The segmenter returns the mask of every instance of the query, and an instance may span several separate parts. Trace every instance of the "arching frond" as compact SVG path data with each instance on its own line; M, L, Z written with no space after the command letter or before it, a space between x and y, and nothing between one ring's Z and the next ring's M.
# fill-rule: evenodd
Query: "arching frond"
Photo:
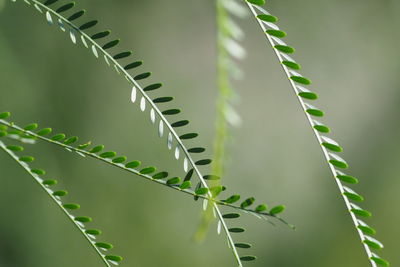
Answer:
M324 112L310 103L318 98L317 94L311 91L307 87L312 83L309 79L305 77L298 72L302 67L289 55L294 53L295 49L288 45L281 39L287 35L275 23L278 19L260 6L265 4L265 0L245 0L248 6L273 49L283 69L311 127L321 147L324 156L334 177L353 222L362 241L365 250L372 266L380 265L385 266L390 265L387 261L381 258L371 251L371 249L380 249L384 246L378 241L369 236L375 234L375 231L359 218L362 217L370 217L371 213L358 206L353 202L362 202L364 198L342 183L353 184L359 183L357 179L343 172L343 170L349 167L346 161L337 154L342 151L342 147L334 140L327 136L330 131L329 127L319 121L319 118L324 117Z

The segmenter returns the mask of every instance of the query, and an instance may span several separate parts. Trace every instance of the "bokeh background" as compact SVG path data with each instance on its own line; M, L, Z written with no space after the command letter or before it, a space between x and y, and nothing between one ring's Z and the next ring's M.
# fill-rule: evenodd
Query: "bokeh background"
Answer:
M288 33L287 42L296 48L295 58L303 67L303 74L313 80L312 88L321 96L317 103L327 114L323 121L334 130L332 135L345 149L342 155L350 165L349 173L359 178L361 183L353 188L367 198L363 206L375 215L366 221L378 230L377 238L387 246L379 255L391 261L392 266L400 266L399 246L400 130L399 116L400 112L399 51L400 2L396 0L293 0L289 1L268 1L268 10L280 18L278 25ZM237 21L247 34L243 44L247 51L247 58L240 64L246 75L243 81L234 83L241 98L236 107L243 120L242 127L232 130L227 174L223 181L230 191L254 197L270 205L284 204L288 207L283 217L298 227L293 231L278 223L275 227L252 216L244 216L233 224L245 227L248 231L236 240L253 243L254 247L248 253L257 255L259 259L245 266L301 267L306 266L341 267L361 267L369 265L328 167L283 73L254 20L249 18ZM55 131L80 136L82 142L89 140L149 165L154 165L173 174L181 175L181 162L176 162L148 120L129 100L130 88L121 76L110 70L102 60L97 60L81 45L73 45L66 34L46 24L44 17L21 1L13 5L10 1L0 0L0 110L12 111L14 121L22 125L33 122L52 127ZM60 180L59 188L71 191L68 200L82 204L81 213L95 218L91 226L104 230L103 240L117 245L113 252L126 257L122 266L236 266L224 237L217 236L215 222L204 244L196 244L192 238L200 219L201 204L189 197L90 159L84 159L43 142L26 150L37 158L36 166L47 170L49 176ZM214 131L216 84L215 60L216 56L215 1L156 0L114 1L84 0L77 5L89 11L86 18L100 19L98 30L112 29L112 37L119 37L123 40L121 48L133 49L135 58L145 62L141 70L153 71L152 81L163 81L164 87L152 95L172 95L177 99L170 107L182 107L183 117L191 120L190 130L199 131L200 137L193 144L206 146L211 156ZM0 267L101 266L101 262L72 225L32 180L6 154L0 153Z

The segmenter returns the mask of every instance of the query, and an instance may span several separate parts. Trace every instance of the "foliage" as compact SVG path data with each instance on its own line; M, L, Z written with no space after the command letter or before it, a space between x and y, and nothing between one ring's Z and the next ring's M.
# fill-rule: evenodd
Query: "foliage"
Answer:
M243 34L240 28L234 23L229 14L241 17L245 14L243 7L235 0L216 0L218 35L218 58L217 62L219 98L217 105L216 133L213 160L206 157L195 158L204 153L206 149L202 146L188 146L186 143L200 135L196 132L186 131L179 133L190 121L186 119L174 119L171 124L170 118L182 113L181 108L164 106L172 103L173 96L152 96L164 85L160 83L147 83L147 79L151 76L151 72L136 72L144 62L134 59L131 51L116 51L121 40L110 38L111 30L99 30L94 34L89 34L98 24L98 20L84 20L85 10L75 10L75 2L62 3L57 0L48 0L43 3L36 0L24 0L25 3L34 8L44 16L48 24L57 26L66 33L74 44L82 43L95 57L101 59L129 83L131 104L137 104L142 115L149 111L151 123L155 125L159 138L164 138L168 149L183 168L185 174L183 178L158 170L153 166L141 167L140 160L132 160L111 150L105 150L105 145L93 145L90 141L77 145L79 138L75 136L68 137L63 133L54 134L51 128L40 128L34 123L21 127L9 120L10 112L0 112L0 148L20 165L61 209L89 242L106 266L119 263L123 257L102 253L114 247L109 243L93 241L100 231L86 228L85 223L91 221L90 217L72 215L71 210L79 209L80 205L73 203L62 203L61 198L67 191L53 191L50 187L56 184L55 180L42 179L46 172L40 169L33 169L27 164L33 161L33 157L27 156L18 157L16 153L23 151L22 145L7 145L11 141L26 144L35 144L42 141L70 151L83 157L89 157L173 190L191 196L195 200L202 199L205 212L199 232L199 236L204 236L211 220L215 218L218 222L217 233L224 232L231 250L238 265L243 266L243 261L253 261L257 257L250 255L240 255L238 248L249 249L253 245L243 242L235 242L232 234L245 232L244 228L229 226L232 221L241 216L239 212L249 213L272 223L270 219L277 220L292 228L295 228L279 216L285 209L284 204L270 208L265 204L255 205L255 197L248 197L243 200L239 194L231 193L221 200L222 194L226 194L226 187L221 184L221 177L225 176L224 169L227 139L230 134L227 127L228 121L235 125L239 117L231 106L236 97L230 79L240 77L240 69L236 67L231 57L241 59L246 51L236 42L243 39ZM358 183L358 179L343 172L348 166L347 162L336 153L342 152L342 147L327 135L330 131L329 127L314 118L324 117L324 112L307 102L318 99L317 94L306 88L312 81L298 73L301 67L290 55L296 50L281 40L287 35L275 23L278 19L261 7L265 4L265 0L244 0L240 3L247 6L259 25L273 49L291 85L321 147L348 210L359 235L372 266L380 265L389 266L388 262L376 254L370 249L380 249L384 246L373 237L376 231L358 217L370 217L371 213L352 202L362 202L365 198L342 183L353 184ZM204 174L200 167L212 164L213 174ZM221 207L226 207L233 210L226 213L222 212ZM128 64L121 63L130 59Z

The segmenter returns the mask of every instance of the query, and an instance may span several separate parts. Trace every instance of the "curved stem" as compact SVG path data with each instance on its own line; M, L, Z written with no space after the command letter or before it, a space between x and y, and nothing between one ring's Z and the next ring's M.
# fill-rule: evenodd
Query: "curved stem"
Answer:
M167 183L163 180L155 179L148 175L140 173L141 172L135 169L127 168L122 164L115 163L110 160L101 157L94 153L65 144L45 137L37 134L31 131L28 131L20 127L13 123L0 119L0 125L4 125L13 129L21 132L25 134L46 142L52 144L59 146L69 151L73 151L81 155L87 156L106 163L110 165L134 174L145 179L178 191L185 193L194 197L198 197L209 201L218 205L225 206L242 211L243 212L250 213L256 215L269 216L267 217L275 218L293 229L293 226L277 215L272 214L265 212L258 212L254 210L250 209L243 208L214 198L210 198L209 196L201 195L196 194L194 191L187 189L180 189L179 187L167 185Z
M163 122L168 128L171 133L179 145L199 179L203 187L209 189L207 184L203 177L183 143L176 132L171 125L166 119L156 105L152 101L149 96L145 93L143 89L125 69L108 53L85 33L72 23L62 16L50 8L39 2L35 0L30 0L34 3L60 19L62 21L78 32L97 49L102 52L107 59L114 64L115 68L125 75L125 78L138 89L142 95L152 107ZM224 231L227 236L229 244L232 250L236 260L240 267L243 266L235 246L232 238L228 230L228 228L216 203L212 203L217 215L222 224ZM207 194L211 199L212 197L210 190Z
M55 198L41 182L40 178L37 177L33 175L30 169L27 164L23 164L15 154L11 151L7 149L5 144L1 141L0 142L0 148L7 154L18 164L32 177L35 181L57 205L68 218L82 234L89 243L96 253L107 267L111 267L110 263L106 260L104 256L96 246L95 244L89 237L82 228L78 225L74 219L74 217L70 215L66 209L60 204L61 202Z
M347 197L344 196L345 191L341 182L335 177L338 175L337 171L332 164L328 164L331 172L336 182L343 199L348 210L350 214L352 220L360 237L361 241L365 241L365 236L363 232L358 228L359 224L357 219L355 215L351 211L352 208L350 202ZM291 86L303 110L317 140L319 144L322 144L321 136L318 132L313 126L313 121L310 115L306 111L307 109L304 102L299 95L296 85L293 80L290 79L291 76L288 69L285 65L281 64L285 74L289 80ZM257 18L257 13L254 8L252 4L244 0L248 6L250 10L256 19L260 27L264 33L266 33L266 28L264 24ZM372 251L366 243L363 243L364 248L372 266L376 266L375 262L370 259L373 257ZM327 162L329 162L330 158L327 150L324 146L320 145L324 156ZM274 43L271 37L267 33L265 35L272 48L274 47ZM283 61L281 54L275 49L273 49L280 63Z

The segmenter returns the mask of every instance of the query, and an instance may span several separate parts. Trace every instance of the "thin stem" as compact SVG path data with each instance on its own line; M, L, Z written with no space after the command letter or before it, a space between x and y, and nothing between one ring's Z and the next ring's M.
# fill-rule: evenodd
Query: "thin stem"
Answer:
M201 183L204 188L210 189L203 177L183 143L176 132L171 125L162 114L158 108L144 91L143 89L125 69L108 53L98 44L76 26L65 18L50 8L39 2L35 0L30 0L34 3L47 11L57 17L62 21L78 32L88 41L96 48L104 54L108 61L113 63L116 69L120 72L124 74L125 78L139 90L141 94L147 101L155 111L159 117L167 127L171 133L174 137L179 146L184 153L189 162ZM217 215L222 224L225 234L227 235L228 241L235 257L240 267L243 266L241 262L240 258L235 246L232 238L228 230L228 228L216 203L213 203ZM207 194L212 199L212 195L209 190Z
M332 164L328 164L331 172L336 182L343 199L358 233L362 242L365 238L363 232L358 228L359 224L357 219L355 215L351 211L352 207L348 199L344 194L345 192L342 183L335 177L338 175L337 171ZM296 85L293 80L290 79L291 75L288 69L284 64L280 64L282 67L299 102L319 144L322 144L322 140L320 135L317 130L313 126L313 121L310 115L306 112L307 108L306 109L305 103L298 94L299 93L297 89ZM257 13L254 8L252 4L244 0L253 14L262 30L265 33L267 29L263 23L257 18ZM372 266L376 267L376 263L370 259L373 255L368 245L363 242L363 245L370 262L371 262ZM327 150L324 146L320 145L324 156L327 162L329 162L330 158ZM283 61L281 54L275 49L273 49L280 63ZM271 46L274 47L274 43L271 37L267 34L265 34L266 37Z
M216 110L217 116L215 124L215 128L216 134L214 140L214 145L213 160L211 168L213 174L222 178L224 173L225 150L228 136L227 125L227 120L226 116L227 112L227 103L232 92L232 90L229 85L229 71L227 67L228 54L224 46L224 41L228 34L226 28L228 14L222 3L223 0L216 0L217 35L217 76L218 96ZM211 206L207 205L207 209L203 212L199 227L194 237L196 241L200 242L204 240L211 223L213 220L213 214ZM213 186L220 185L220 180L211 182Z
M79 226L74 219L74 217L68 213L68 212L62 205L60 201L55 198L42 183L39 179L41 179L32 174L32 173L30 169L27 164L23 164L19 159L12 151L8 150L5 144L1 141L0 142L0 148L7 154L18 164L31 176L34 180L46 193L57 205L68 218L82 234L89 243L96 253L107 267L111 267L111 266L104 256L85 232L84 229Z
M7 126L13 129L21 132L27 135L34 137L38 139L61 147L69 151L73 151L81 155L87 156L106 163L110 165L136 175L145 179L178 191L185 193L194 197L198 197L202 199L207 200L218 205L225 206L239 210L246 213L251 213L255 215L261 215L270 217L275 218L285 224L293 228L293 226L277 215L272 214L265 212L257 212L254 210L244 208L213 198L208 197L210 196L200 195L196 194L194 191L186 189L180 189L179 187L167 185L167 183L163 180L155 179L148 175L140 173L141 172L135 169L127 168L122 164L115 163L108 159L101 157L94 153L65 144L39 135L31 131L28 131L20 127L13 123L0 119L0 124Z

